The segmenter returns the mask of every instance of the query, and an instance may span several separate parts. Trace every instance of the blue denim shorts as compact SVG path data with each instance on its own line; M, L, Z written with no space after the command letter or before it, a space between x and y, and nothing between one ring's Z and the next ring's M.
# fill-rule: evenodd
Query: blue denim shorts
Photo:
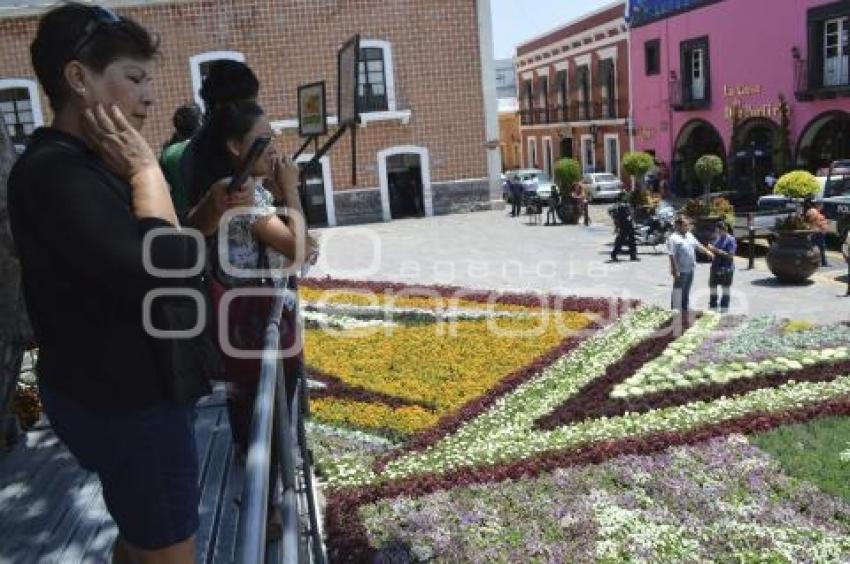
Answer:
M172 404L162 404L125 414L105 415L94 413L42 383L40 387L43 405L55 432L85 469L97 474L101 482L105 503L123 539L136 548L147 550L157 550L185 540L195 534L199 523L198 511L199 497L197 452L194 435L194 408Z

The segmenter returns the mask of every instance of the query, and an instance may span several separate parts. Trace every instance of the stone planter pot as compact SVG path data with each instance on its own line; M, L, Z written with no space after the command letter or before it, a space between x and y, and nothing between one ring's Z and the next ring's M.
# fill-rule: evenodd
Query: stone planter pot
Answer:
M558 217L561 222L565 224L573 225L577 224L582 212L580 208L579 201L571 197L564 197L561 201L556 211Z
M809 279L814 272L819 268L821 261L820 250L811 243L812 230L798 230L796 231L777 231L777 239L771 246L766 258L769 269L781 282L790 283L802 283Z

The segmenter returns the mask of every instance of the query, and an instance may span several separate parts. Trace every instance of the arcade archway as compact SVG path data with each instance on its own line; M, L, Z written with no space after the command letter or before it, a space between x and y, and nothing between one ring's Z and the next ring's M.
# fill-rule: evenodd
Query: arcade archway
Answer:
M671 173L672 190L680 195L689 196L696 196L702 194L704 190L697 178L694 169L695 162L702 156L708 154L717 155L726 163L723 139L715 127L705 120L697 119L689 122L682 128L677 138L673 157ZM721 175L715 182L712 190L722 187L725 175Z
M821 168L827 168L833 160L850 158L850 113L839 111L831 111L820 115L812 120L804 129L797 146L796 161L798 167L807 169L814 173Z

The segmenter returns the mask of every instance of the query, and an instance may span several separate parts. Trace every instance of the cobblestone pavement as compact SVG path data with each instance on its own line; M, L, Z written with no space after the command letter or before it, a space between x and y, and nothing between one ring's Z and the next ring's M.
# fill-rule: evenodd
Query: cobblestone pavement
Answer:
M396 220L388 223L341 227L316 230L322 241L322 256L310 276L393 281L409 283L454 285L485 289L552 292L556 294L636 298L648 303L668 306L671 283L668 256L640 247L640 262L608 263L613 237L611 224L606 215L607 205L597 204L592 206L591 227L530 225L528 217L512 218L504 211L492 211L417 219ZM755 270L747 270L747 260L738 258L733 290L732 313L759 315L767 314L822 323L850 320L850 298L845 298L847 268L840 254L832 252L830 256L831 267L821 269L807 285L787 286L778 284L762 259L757 259ZM708 266L698 265L691 301L694 309L706 308L708 299Z

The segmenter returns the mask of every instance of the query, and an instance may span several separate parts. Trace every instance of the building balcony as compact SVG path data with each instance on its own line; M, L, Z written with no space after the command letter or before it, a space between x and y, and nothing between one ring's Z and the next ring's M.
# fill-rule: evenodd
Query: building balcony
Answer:
M606 120L623 119L627 117L627 112L623 107L620 100L615 99L590 102L575 102L564 105L551 106L547 109L535 108L529 110L525 109L519 112L522 126L553 124L563 124L573 122L584 122L594 120Z
M702 87L701 91L697 91L692 83L679 80L670 81L669 88L669 101L671 109L675 111L684 111L699 110L709 108L711 104L710 97L710 89L707 84Z
M799 101L808 101L846 97L850 97L850 68L837 66L830 74L825 73L823 67L819 68L816 76L812 73L808 61L801 59L795 59L794 64L795 98Z

